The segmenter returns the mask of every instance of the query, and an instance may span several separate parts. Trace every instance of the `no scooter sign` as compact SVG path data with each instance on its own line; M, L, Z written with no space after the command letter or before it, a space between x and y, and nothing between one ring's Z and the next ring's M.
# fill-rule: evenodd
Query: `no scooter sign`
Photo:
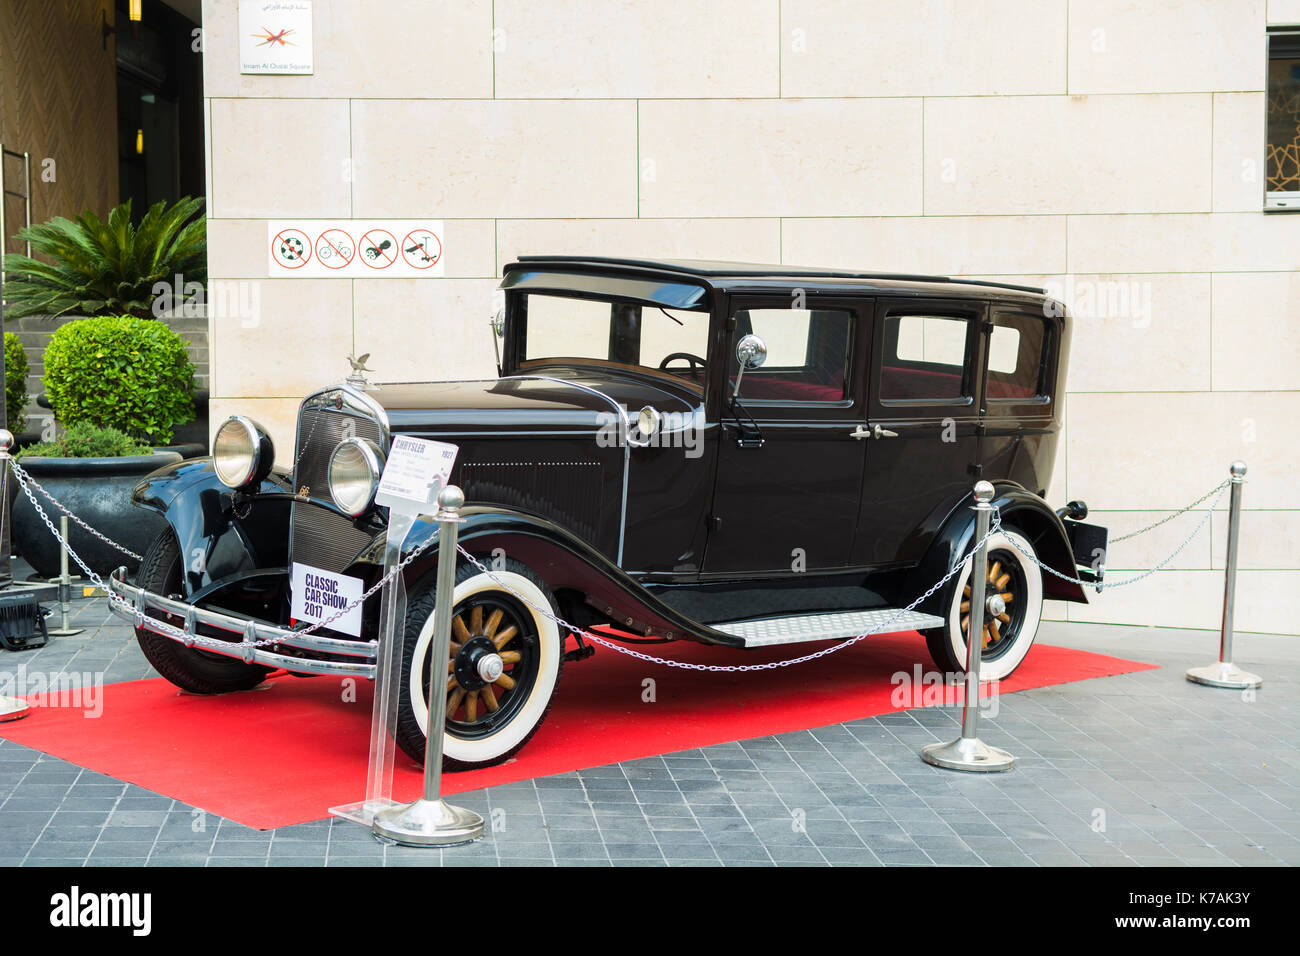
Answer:
M387 278L440 277L445 274L444 223L436 220L277 220L268 222L268 277Z

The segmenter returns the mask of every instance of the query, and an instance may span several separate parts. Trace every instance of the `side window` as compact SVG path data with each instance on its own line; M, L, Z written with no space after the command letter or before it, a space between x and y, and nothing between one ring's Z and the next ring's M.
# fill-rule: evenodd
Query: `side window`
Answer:
M745 400L783 402L833 402L843 400L848 394L848 373L853 312L845 310L778 308L753 308L734 311L735 331L733 343L750 333L760 336L767 346L767 359L760 368L746 370L741 380L740 399ZM734 388L738 366L734 351L730 359L729 388Z
M964 399L970 394L966 374L969 344L969 318L960 316L894 313L885 319L882 361L880 371L879 397L882 402L940 402Z
M1043 386L1043 368L1046 351L1046 326L1042 319L1031 315L1001 313L995 315L993 328L990 336L986 393L989 403L1040 399L1045 393Z

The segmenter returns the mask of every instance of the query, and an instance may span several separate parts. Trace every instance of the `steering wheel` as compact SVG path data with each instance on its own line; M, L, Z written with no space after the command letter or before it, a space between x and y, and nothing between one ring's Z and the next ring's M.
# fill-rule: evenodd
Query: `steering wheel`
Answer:
M692 378L698 383L701 379L700 373L706 368L706 359L690 352L674 352L665 356L659 365L659 369L666 370L670 362L678 359L685 360L688 364L688 370Z

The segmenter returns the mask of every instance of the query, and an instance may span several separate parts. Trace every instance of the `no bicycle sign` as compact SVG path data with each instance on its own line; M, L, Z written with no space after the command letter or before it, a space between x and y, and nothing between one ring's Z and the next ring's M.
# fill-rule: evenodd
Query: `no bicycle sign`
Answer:
M268 277L412 278L444 276L444 228L441 220L276 220L268 222Z

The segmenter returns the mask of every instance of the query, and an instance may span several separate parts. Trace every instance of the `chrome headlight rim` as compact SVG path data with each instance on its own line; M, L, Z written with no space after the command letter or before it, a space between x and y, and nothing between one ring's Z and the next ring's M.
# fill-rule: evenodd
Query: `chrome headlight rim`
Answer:
M241 490L260 481L269 471L274 459L274 452L270 437L257 422L246 416L236 414L228 417L218 429L214 437L212 454L213 468L218 478L225 486L234 490ZM239 452L247 457L247 464L233 472L223 468L219 460L218 450L224 434L231 428L238 429L247 449Z
M373 505L385 461L384 453L376 444L368 439L355 436L341 440L331 453L326 469L331 501L338 510L354 518L362 515ZM354 449L359 456L361 463L365 466L367 483L364 495L346 501L336 487L335 465L340 452L352 452Z

